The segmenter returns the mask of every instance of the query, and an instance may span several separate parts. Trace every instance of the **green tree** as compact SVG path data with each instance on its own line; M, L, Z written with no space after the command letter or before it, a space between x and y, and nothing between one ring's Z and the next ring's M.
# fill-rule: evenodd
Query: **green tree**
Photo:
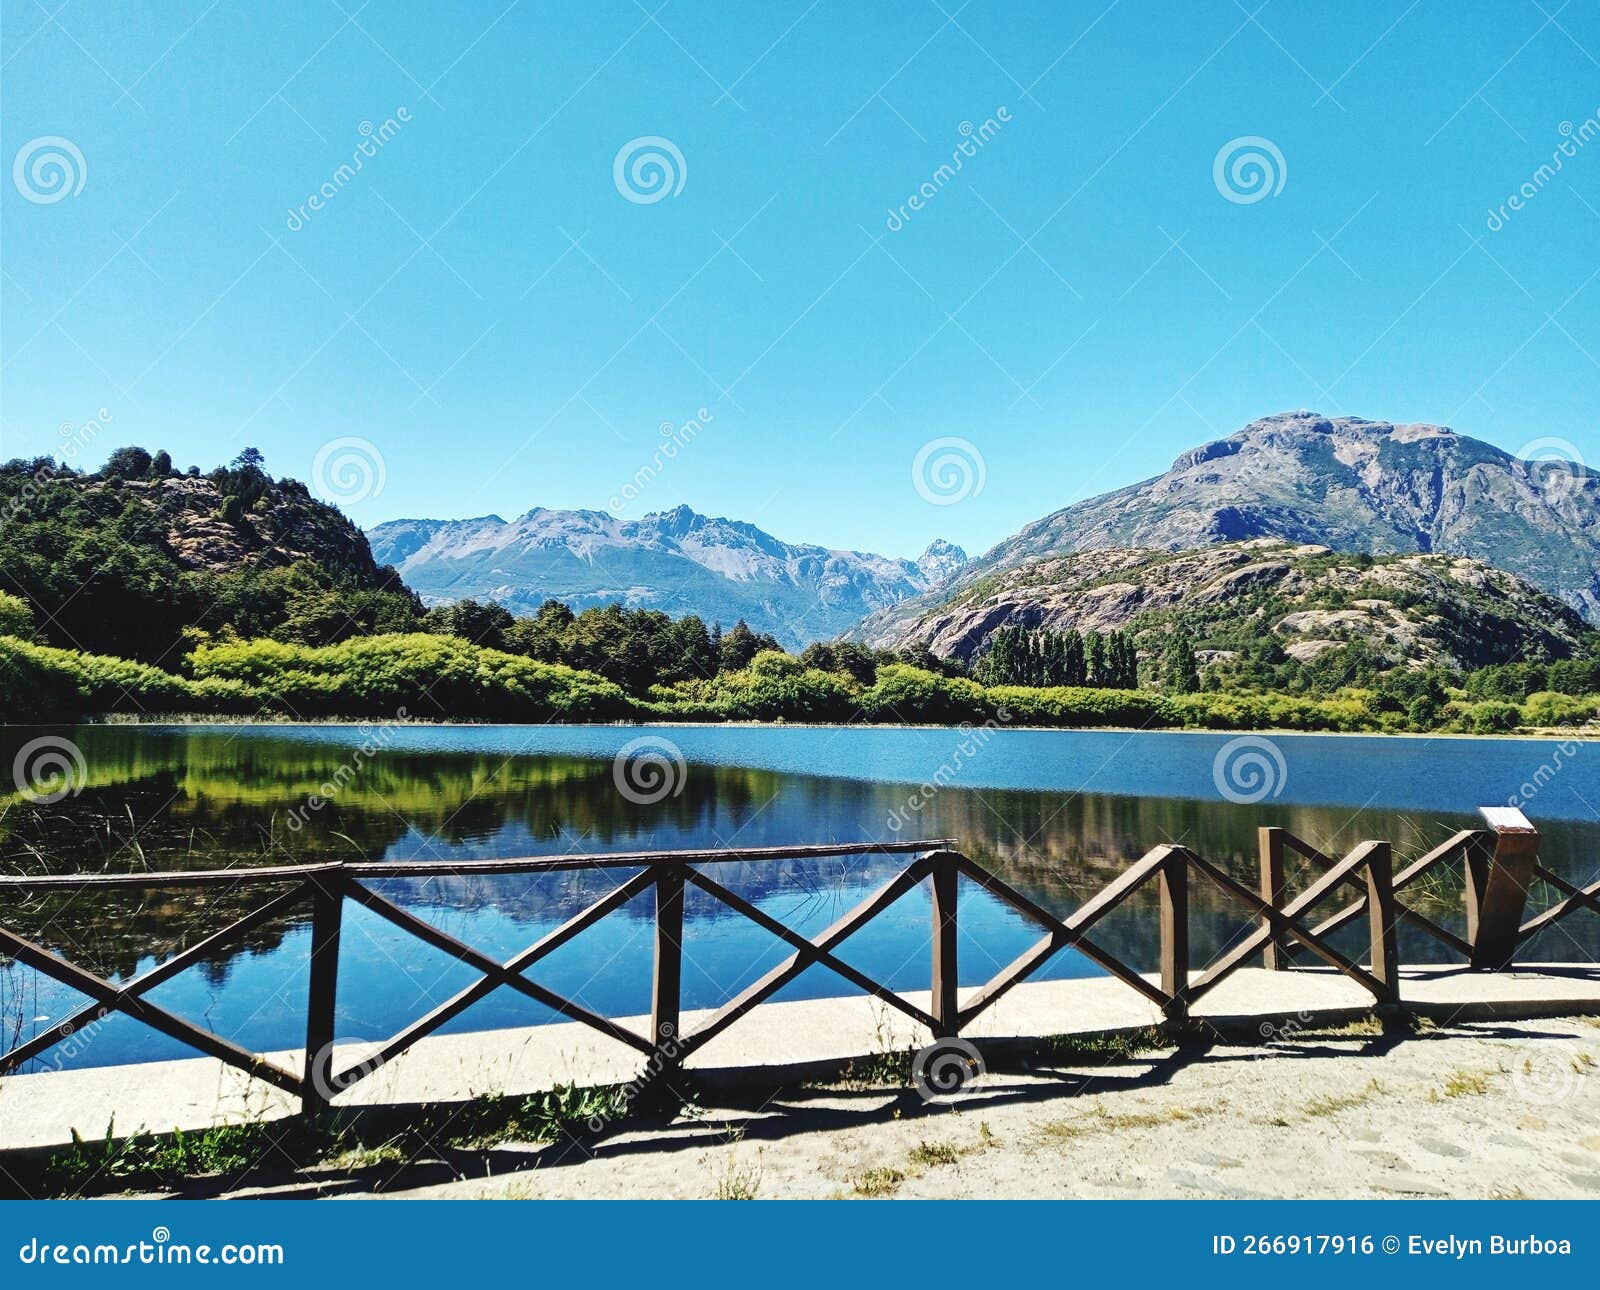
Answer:
M481 603L470 598L430 609L423 620L425 629L439 634L456 636L483 647L498 650L504 648L506 631L513 625L513 615L497 602Z
M950 678L968 676L969 670L956 658L942 658L933 654L925 644L900 650L894 657L896 662L941 676Z
M0 636L30 640L34 638L34 624L32 610L28 603L20 597L0 590Z
M141 447L131 446L116 449L110 454L105 465L100 473L104 478L121 480L146 478L152 464L152 455Z
M1076 629L1072 629L1066 635L1063 643L1062 684L1069 686L1081 686L1086 683L1088 675L1084 640L1082 634Z
M732 630L721 638L719 649L719 670L724 671L736 671L747 667L757 654L766 651L782 652L776 640L770 635L754 632L741 617Z
M576 616L567 604L553 599L546 599L532 618L519 618L504 632L504 643L507 650L543 662L561 662L565 660L570 649L569 634Z
M881 662L893 660L892 654L883 657L863 644L849 641L815 642L799 655L799 660L805 667L827 672L847 675L863 685L872 685L876 678L877 669Z
M1086 684L1097 687L1108 687L1106 637L1097 631L1091 631L1086 634L1085 647L1086 669Z
M717 674L719 659L718 652L712 643L711 635L702 619L695 615L689 615L670 624L665 633L659 655L660 660L657 681L663 683L713 677Z
M102 471L86 475L44 461L6 461L0 469L0 587L29 603L41 642L106 655L159 661L182 651L187 627L213 634L270 635L316 643L370 631L409 631L420 616L420 607L393 571L376 568L364 537L337 511L311 498L300 484L255 478L262 510L249 516L241 495L201 488L178 494L166 489L111 489L120 476ZM196 522L225 518L237 525L235 567L219 570L191 568L175 547ZM109 469L154 476L164 457L129 447L114 454ZM287 551L306 556L284 564Z
M1173 638L1167 652L1164 680L1166 688L1176 693L1194 693L1200 689L1200 679L1193 641L1187 631L1180 630Z

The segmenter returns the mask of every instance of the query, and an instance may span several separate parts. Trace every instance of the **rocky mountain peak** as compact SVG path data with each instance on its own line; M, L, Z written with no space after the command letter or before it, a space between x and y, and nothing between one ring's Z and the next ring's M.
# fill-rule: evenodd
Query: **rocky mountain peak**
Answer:
M677 536L686 535L696 527L708 523L707 519L696 512L686 504L681 504L669 511L645 515L645 522L654 521L656 526L661 532Z
M964 549L943 539L934 539L914 562L931 583L937 583L956 573L968 563L969 557Z
M682 505L628 520L600 511L567 511L535 507L510 524L496 518L468 521L397 521L375 527L368 536L384 560L396 563L408 584L430 605L468 598L499 601L518 613L531 613L547 598L563 599L575 609L614 603L719 621L726 627L740 618L792 648L837 636L869 613L930 589L966 564L966 554L951 544L936 541L918 561L786 542L747 522L705 515Z
M1302 408L1256 419L1232 435L1184 452L1175 459L1169 473L1183 472L1203 463L1243 452L1306 449L1320 442L1330 445L1340 460L1369 458L1377 453L1385 442L1408 444L1430 439L1458 439L1453 429L1428 423L1399 424L1356 417L1332 417Z

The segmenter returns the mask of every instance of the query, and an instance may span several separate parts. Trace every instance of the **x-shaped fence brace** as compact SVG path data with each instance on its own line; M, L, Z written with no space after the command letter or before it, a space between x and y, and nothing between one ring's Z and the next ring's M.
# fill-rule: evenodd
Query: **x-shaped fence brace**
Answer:
M809 846L447 864L412 863L294 866L230 872L0 878L0 888L97 889L291 882L293 887L125 984L107 980L1 926L0 952L88 996L93 1002L0 1056L0 1075L9 1072L113 1012L125 1014L205 1054L301 1098L312 1109L363 1080L496 989L507 986L650 1057L669 1049L674 1065L813 964L825 965L858 987L931 1027L935 1019L832 953L837 945L918 884L933 869L931 854L946 855L939 842ZM303 1074L298 1074L151 1003L145 994L268 921L308 901L312 907L311 971ZM362 1060L336 1073L332 1069L338 950L346 898L483 975L393 1036ZM359 880L629 867L643 866L599 899L502 963L373 891ZM652 888L656 893L656 991L652 1040L528 978L528 970L608 915ZM804 937L697 869L694 865L901 852L924 852L888 884L814 939ZM791 957L731 1000L691 1036L677 1035L684 881L692 883L796 949Z
M221 930L192 945L156 967L120 985L109 981L0 926L0 950L27 966L88 996L93 1002L0 1056L0 1074L9 1073L39 1054L114 1013L123 1013L166 1035L292 1094L303 1095L304 1085L299 1076L150 1002L144 995L182 971L269 920L287 913L314 893L312 882L301 882Z
M1392 887L1396 896L1457 853L1465 853L1470 848L1492 848L1492 835L1478 830L1461 830L1393 876ZM1417 928L1469 959L1472 951L1468 942L1419 912L1396 899L1393 912L1397 918ZM1345 880L1361 892L1354 902L1316 925L1312 930L1318 936L1326 937L1355 921L1367 908L1367 891L1353 876ZM1262 830L1279 836L1283 845L1295 851L1324 871L1333 869L1335 862L1316 848L1284 830Z
M1521 925L1518 931L1519 944L1571 914L1583 910L1600 914L1600 880L1580 889L1537 863L1533 867L1533 874L1561 894L1562 899Z
M159 965L121 984L109 981L0 926L0 951L86 995L92 1002L0 1056L0 1074L8 1073L91 1024L119 1012L298 1097L312 1110L366 1078L492 992L506 986L651 1058L654 1068L675 1067L813 965L821 965L940 1037L956 1034L1065 948L1073 949L1176 1019L1258 953L1272 966L1285 966L1290 941L1359 984L1381 1005L1399 1002L1396 924L1407 921L1483 967L1481 907L1495 882L1543 880L1563 896L1560 901L1519 927L1520 903L1491 958L1505 957L1522 941L1579 909L1600 913L1600 883L1581 889L1538 865L1531 826L1499 865L1495 834L1464 829L1394 875L1390 843L1369 840L1336 861L1281 829L1262 829L1262 891L1256 892L1186 846L1166 845L1151 850L1067 917L1059 917L943 842L833 845L467 862L410 862L307 865L220 872L0 878L0 893L9 888L88 889L290 884L290 888ZM313 912L304 1067L295 1073L151 1003L149 991L307 900ZM347 899L482 975L342 1071L333 1071L336 990L343 906ZM565 871L630 867L636 871L588 906L502 963L365 886L362 880ZM652 889L655 894L655 959L650 1035L642 1035L530 979L529 970L605 917ZM886 853L914 855L900 872L818 935L807 938L702 871L700 865ZM791 947L791 955L745 988L686 1035L679 1029L685 885L692 885ZM836 954L842 943L926 879L932 879L932 1008L926 1011ZM961 875L1044 930L1044 935L959 1004L956 956L957 886ZM1158 888L1161 943L1159 985L1091 939L1094 927L1151 882ZM1196 975L1189 965L1188 880L1193 872L1246 910L1254 926ZM1397 899L1396 894L1457 853L1465 857L1470 937L1461 938ZM1366 912L1372 941L1367 968L1332 947L1327 939ZM1291 899L1283 890L1282 853L1286 846L1325 871ZM1319 903L1348 886L1358 894L1351 904L1313 924L1307 918Z
M1505 967L1515 947L1573 914L1585 910L1600 914L1600 880L1581 889L1535 860L1537 835L1508 835L1498 838L1494 832L1468 829L1458 832L1395 875L1392 886L1398 895L1448 860L1461 858L1466 881L1467 937L1459 936L1397 899L1394 912L1400 920L1420 929L1477 967ZM1492 869L1498 853L1505 854L1504 879L1518 918L1530 888L1539 880L1555 890L1562 898L1524 922L1503 928L1500 947L1487 946L1480 924L1491 895ZM1263 889L1281 888L1281 847L1292 849L1323 870L1335 863L1315 848L1283 829L1262 829ZM1316 925L1315 934L1326 936L1353 922L1368 907L1365 892L1350 905ZM1519 848L1523 869L1514 868Z
M1169 1019L1183 1019L1192 1005L1261 950L1274 937L1288 936L1361 985L1383 1004L1399 999L1389 843L1365 842L1298 897L1279 909L1187 847L1172 845L1155 848L1067 918L1059 918L965 857L958 857L959 868L978 885L1045 929L1045 935L983 986L959 1013L959 1024L965 1026L1016 985L1034 974L1061 949L1071 947L1157 1005ZM1192 869L1261 919L1265 925L1243 939L1195 978L1190 974L1187 930L1188 874ZM1160 985L1156 985L1087 937L1088 931L1151 881L1158 883L1162 939ZM1373 921L1374 939L1371 973L1326 944L1326 931L1306 926L1301 917L1341 884L1354 881L1361 870L1367 874L1364 900L1380 913Z

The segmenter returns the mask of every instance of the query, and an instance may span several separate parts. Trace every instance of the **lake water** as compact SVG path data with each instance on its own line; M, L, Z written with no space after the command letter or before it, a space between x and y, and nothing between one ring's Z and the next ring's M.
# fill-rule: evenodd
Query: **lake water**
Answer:
M1254 884L1256 826L1280 824L1330 854L1370 837L1393 841L1397 866L1478 820L1474 808L1520 795L1543 833L1543 863L1574 881L1593 881L1600 852L1600 745L1533 741L1276 735L1231 748L1236 781L1216 772L1234 737L1216 734L808 727L104 727L0 729L0 769L42 734L70 739L83 753L80 791L48 806L0 796L0 864L9 872L201 868L344 859L444 859L943 837L1056 913L1066 914L1153 845L1180 841ZM103 976L126 980L261 903L246 893L149 892L139 897L87 893L0 906L0 921ZM200 964L151 992L153 1001L257 1051L297 1047L303 1038L308 928L302 916L256 930L232 952ZM506 959L604 893L627 873L614 870L508 877L384 880L374 888L492 956ZM339 1038L382 1039L475 979L476 973L347 903L340 965ZM533 979L610 1016L648 1012L652 925L649 895L615 913L537 966ZM815 934L896 872L905 858L862 856L718 867L712 875L803 934ZM691 888L686 908L685 1008L717 1006L789 953L778 940ZM929 895L917 889L843 945L841 957L900 990L928 986ZM979 985L1038 936L1033 926L969 887L962 887L962 984ZM32 1070L193 1055L135 1022L116 1016L37 1060ZM26 1038L84 1001L72 992L0 958L0 1050ZM1158 945L1151 889L1106 921L1095 938L1139 969L1154 969ZM1244 913L1202 883L1191 883L1197 966L1246 928ZM454 1020L446 1030L492 1029L554 1020L542 1006L503 988ZM1580 913L1529 946L1530 958L1600 959L1600 920ZM613 768L619 749L642 740L666 754L660 787L634 762L639 787L665 794L644 803L620 790ZM1459 872L1446 873L1406 898L1449 927L1462 927ZM825 968L811 968L776 997L819 997L853 990ZM1402 961L1448 961L1444 947L1402 928ZM1090 975L1099 969L1064 951L1044 975Z

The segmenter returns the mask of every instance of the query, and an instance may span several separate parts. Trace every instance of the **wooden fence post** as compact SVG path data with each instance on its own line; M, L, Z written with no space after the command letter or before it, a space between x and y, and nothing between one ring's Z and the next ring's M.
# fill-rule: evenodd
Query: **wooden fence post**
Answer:
M1366 867L1368 916L1370 935L1370 972L1386 990L1386 997L1377 1000L1380 1006L1398 1004L1400 985L1396 905L1393 887L1392 845L1385 841L1375 844L1370 853Z
M1261 899L1277 909L1282 909L1285 896L1284 861L1284 829L1272 826L1258 828L1258 844ZM1282 933L1274 930L1270 919L1263 918L1262 922L1270 937L1263 950L1263 965L1267 970L1280 971L1289 969L1286 939Z
M668 864L659 866L656 871L656 909L651 1031L651 1040L662 1068L676 1067L680 1038L680 1019L685 880L681 868Z
M1494 851L1493 834L1477 832L1466 845L1463 852L1465 887L1464 895L1466 922L1466 939L1469 945L1476 945L1479 937L1480 913Z
M958 889L957 855L953 852L941 851L932 856L932 909L931 1014L937 1024L934 1038L944 1038L956 1034L958 1027L957 893Z
M1482 807L1479 812L1495 833L1494 853L1483 876L1474 874L1470 847L1468 854L1468 889L1469 939L1472 949L1470 964L1473 969L1501 970L1513 965L1522 919L1538 853L1539 836L1536 828L1519 809L1512 807Z
M1159 872L1158 883L1160 911L1161 989L1173 999L1163 1010L1168 1021L1183 1022L1188 1020L1189 964L1188 892L1188 854L1183 848L1173 848Z
M331 1085L333 1069L333 1042L335 1037L338 965L346 878L342 868L312 877L312 922L302 1095L302 1113L315 1114L325 1109L334 1090Z

